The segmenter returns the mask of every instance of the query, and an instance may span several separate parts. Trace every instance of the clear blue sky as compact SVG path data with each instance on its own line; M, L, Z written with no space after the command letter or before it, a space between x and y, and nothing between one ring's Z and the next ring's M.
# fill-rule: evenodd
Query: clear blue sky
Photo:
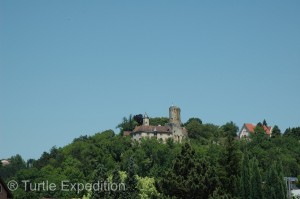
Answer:
M168 116L168 108L172 103L182 108L182 120L186 121L189 117L199 117L206 123L221 125L233 120L240 128L244 122L256 123L265 119L271 125L277 124L283 132L287 127L300 127L300 1L220 1L80 1L76 0L52 1L22 1L0 0L0 159L20 153L24 159L39 158L43 151L48 151L53 146L64 146L80 135L90 135L108 129L114 129L124 116L147 112L150 117L161 116Z

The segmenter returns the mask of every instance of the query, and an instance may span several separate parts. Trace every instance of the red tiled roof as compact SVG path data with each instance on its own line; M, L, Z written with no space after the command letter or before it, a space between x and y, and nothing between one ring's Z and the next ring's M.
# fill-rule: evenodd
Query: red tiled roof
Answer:
M249 132L254 132L254 130L256 126L250 123L245 123L245 126Z
M272 127L270 126L263 126L264 129L267 135L270 135L271 133Z
M158 132L162 132L171 133L171 128L167 126L151 126L153 125L146 126L142 125L144 126L136 126L134 130L132 131L135 132L154 132L154 131Z
M253 133L256 126L257 125L254 125L250 123L245 123L245 127L249 130L248 131ZM263 125L264 130L268 136L269 134L270 136L271 132L272 127L271 126L267 126Z

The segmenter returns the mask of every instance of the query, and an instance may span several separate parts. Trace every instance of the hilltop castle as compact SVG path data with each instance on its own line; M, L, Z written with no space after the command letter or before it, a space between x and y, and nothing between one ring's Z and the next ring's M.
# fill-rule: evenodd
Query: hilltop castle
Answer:
M171 106L169 109L169 123L167 123L163 126L159 125L158 126L154 126L149 123L149 118L147 114L144 115L143 120L143 124L140 126L136 126L134 130L130 133L132 140L140 141L143 138L157 138L158 140L162 140L164 143L168 138L172 139L177 142L181 142L183 139L187 137L187 132L185 128L180 126L182 125L181 121L180 112L181 112L180 108L175 106Z

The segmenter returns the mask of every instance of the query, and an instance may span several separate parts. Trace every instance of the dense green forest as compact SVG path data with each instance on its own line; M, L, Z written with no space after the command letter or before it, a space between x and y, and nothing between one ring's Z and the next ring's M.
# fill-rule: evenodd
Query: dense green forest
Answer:
M286 129L284 133L275 125L272 137L267 137L261 125L257 125L255 132L251 135L251 139L237 139L238 128L232 121L220 126L212 124L205 124L198 118L190 118L184 125L188 131L190 137L182 143L176 143L169 139L165 144L155 139L145 139L140 142L131 142L130 137L121 136L124 130L132 130L134 126L140 124L140 116L128 116L117 126L121 131L116 133L112 130L97 133L92 136L82 136L73 140L72 143L61 148L54 147L48 152L44 152L39 159L24 161L20 155L10 157L10 165L4 166L0 165L0 174L6 182L13 180L19 183L19 187L13 194L15 198L83 198L163 198L202 199L237 198L246 199L251 198L282 199L287 198L284 176L300 177L300 127ZM53 190L35 190L21 180L29 180L31 184L47 181L58 184L66 180L71 183L82 183L104 181L126 184L126 190L114 191L95 191L81 190L77 184L72 191ZM168 118L151 118L150 124L164 124Z

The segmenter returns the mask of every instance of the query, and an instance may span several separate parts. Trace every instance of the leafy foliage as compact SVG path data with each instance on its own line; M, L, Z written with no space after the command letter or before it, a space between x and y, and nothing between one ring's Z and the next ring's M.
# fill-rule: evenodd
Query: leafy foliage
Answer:
M123 120L119 125L118 123L117 128L119 128L121 133L122 136L123 134L123 132L126 131L130 131L134 130L135 126L139 125L138 124L133 118L131 114L130 114L128 118L124 117L123 116Z
M191 118L184 124L189 133L189 139L181 144L169 139L165 144L155 139L144 139L137 143L131 142L130 137L125 137L110 130L97 133L91 136L81 136L74 139L72 143L60 148L54 146L48 151L43 153L39 159L24 161L20 155L9 157L10 164L5 166L0 164L0 176L7 182L12 179L18 182L27 179L34 183L38 183L46 180L58 184L65 179L71 182L92 182L109 178L113 182L126 184L126 191L108 192L93 192L85 191L77 192L49 191L31 191L30 187L20 184L19 189L13 192L15 198L81 198L85 197L92 198L219 198L284 198L286 189L283 176L300 176L300 156L299 127L287 129L282 137L279 127L274 126L271 138L266 135L261 122L256 129L250 140L237 140L236 135L238 128L232 121L220 126L204 123L198 118ZM132 130L139 122L130 116L122 121L118 126L121 132L125 130ZM167 123L169 118L150 118L150 124L155 125Z
M190 145L186 143L182 148L181 153L177 157L174 163L173 168L166 172L165 176L161 181L161 188L164 194L167 196L182 198L208 198L214 191L218 185L219 181L216 175L215 167L209 163L206 159L203 158L199 159L196 154L195 150L192 149Z
M259 199L263 198L262 182L262 178L261 176L259 167L258 162L256 158L252 158L250 162L250 195L252 199Z
M285 133L284 131L284 136L290 136L295 138L299 140L300 138L300 127L296 127L298 128L290 128L286 129Z
M139 115L134 115L133 119L139 124L137 125L142 125L143 123L143 115L141 114L137 114Z
M128 167L128 174L126 179L125 182L127 186L126 188L125 197L123 198L129 199L133 199L138 197L137 194L138 194L137 183L135 167L135 163L133 157L130 157Z
M95 184L99 182L100 183L105 183L108 178L107 174L106 173L107 171L103 164L99 164L98 166L97 164L96 170L94 172L93 179L93 183L95 183ZM105 198L106 195L107 197L107 193L100 189L100 188L98 189L93 189L92 192L92 197L90 198L94 199Z
M196 118L192 117L194 118L189 118L187 122L183 124L185 125L183 126L188 126L192 121L193 123L193 121L198 123L201 124L202 124L202 120L200 118Z
M240 182L240 196L242 199L246 199L250 198L251 194L250 177L251 177L250 174L249 161L249 157L247 153L245 153L242 160L242 166Z
M163 117L153 117L155 118L150 118L149 121L150 125L159 126L157 125L162 125L162 126L169 122L169 118Z
M272 135L273 139L275 137L281 136L281 131L277 125L275 125L272 130Z
M236 137L237 135L238 130L239 130L238 126L231 121L232 122L227 122L226 124L221 127L224 132L225 136L229 136Z

